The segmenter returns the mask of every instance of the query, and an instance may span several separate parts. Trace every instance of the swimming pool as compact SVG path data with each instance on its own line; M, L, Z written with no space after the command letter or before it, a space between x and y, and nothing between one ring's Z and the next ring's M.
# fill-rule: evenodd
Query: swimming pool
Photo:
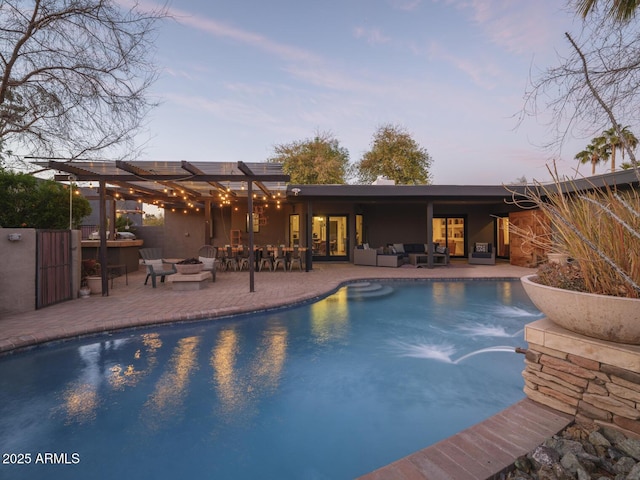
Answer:
M2 448L1 478L214 478L345 479L361 475L449 436L488 417L522 398L523 358L512 350L522 344L523 325L541 317L516 281L432 281L353 284L314 304L215 321L160 327L74 341L0 358L0 444Z

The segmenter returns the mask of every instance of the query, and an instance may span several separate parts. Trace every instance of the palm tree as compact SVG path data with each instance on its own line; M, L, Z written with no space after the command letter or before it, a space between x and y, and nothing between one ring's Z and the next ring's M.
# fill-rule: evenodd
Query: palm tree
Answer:
M592 175L595 175L596 165L602 161L608 160L610 153L610 146L606 141L604 135L593 139L591 143L582 151L577 154L574 158L580 161L581 164L591 163L592 167Z
M603 132L603 136L611 151L611 171L614 172L615 168L616 152L618 148L622 148L622 156L624 160L626 148L635 149L638 144L638 140L630 130L628 126L622 127L619 123L617 130L614 126Z
M616 21L625 22L632 19L635 15L635 11L640 5L640 0L618 0L611 2L610 0L606 1L598 0L576 0L576 7L578 14L585 18L597 8L598 4L608 9L607 15L614 18Z
M625 157L625 153L628 149L633 150L638 146L639 142L638 138L636 138L634 134L629 130L629 125L621 129L622 137L620 146L622 147L622 155L623 161Z

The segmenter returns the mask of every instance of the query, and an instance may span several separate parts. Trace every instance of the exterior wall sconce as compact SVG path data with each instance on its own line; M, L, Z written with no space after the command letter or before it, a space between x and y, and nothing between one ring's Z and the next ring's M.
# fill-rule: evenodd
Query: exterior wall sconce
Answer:
M293 188L292 191L296 197L297 195L298 197L299 192L300 194L301 189L297 188Z
M19 233L12 233L8 234L8 240L12 242L22 241L21 240L21 234Z

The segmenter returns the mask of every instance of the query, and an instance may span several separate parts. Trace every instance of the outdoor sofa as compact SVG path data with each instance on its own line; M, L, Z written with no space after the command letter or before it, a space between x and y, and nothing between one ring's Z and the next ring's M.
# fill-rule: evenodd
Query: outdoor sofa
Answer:
M362 265L388 267L399 267L406 263L418 266L426 265L427 261L426 244L389 244L385 247L371 248L366 244L356 246L353 255L353 261L354 265ZM449 252L447 248L434 243L434 264L440 264L447 265L449 262Z

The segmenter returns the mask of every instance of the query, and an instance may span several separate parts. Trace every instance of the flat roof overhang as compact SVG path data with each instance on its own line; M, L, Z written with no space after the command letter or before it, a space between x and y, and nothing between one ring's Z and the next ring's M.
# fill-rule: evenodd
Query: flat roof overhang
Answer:
M431 201L438 203L474 204L504 202L524 193L528 190L545 188L554 192L558 187L554 183L525 185L288 185L287 190L287 198L292 202L317 201L353 201L374 203L379 202L412 202L421 203ZM584 178L567 180L560 183L560 189L566 193L608 187L634 188L638 186L639 181L635 171L631 169Z
M163 207L201 207L206 200L214 203L227 204L238 201L246 201L249 189L248 182L256 186L260 196L266 199L284 198L286 194L286 183L290 180L290 176L282 173L282 165L273 163L218 162L156 161L82 161L56 158L41 158L33 162L38 166L58 172L53 178L57 181L90 182L104 182L106 191L109 196L130 200L134 200Z

